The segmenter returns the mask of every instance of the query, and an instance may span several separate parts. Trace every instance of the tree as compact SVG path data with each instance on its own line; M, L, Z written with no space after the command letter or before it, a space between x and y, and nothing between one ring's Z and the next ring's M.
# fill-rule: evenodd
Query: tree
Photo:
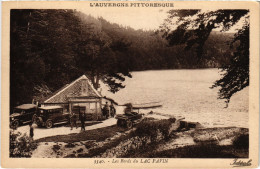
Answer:
M128 66L122 57L126 58L128 54L125 52L128 48L130 44L118 39L113 39L107 33L102 31L103 29L97 19L89 19L85 20L80 17L80 13L75 10L40 10L36 9L26 10L11 9L10 38L10 108L25 103L30 103L34 97L37 100L44 98L54 91L76 79L83 74L86 74L92 82L94 87L98 89L100 80L103 80L110 88L110 92L116 92L125 86L121 82L125 80L125 76L131 77Z
M98 89L100 86L100 81L103 81L108 86L110 91L114 93L125 87L122 83L125 79L125 77L132 77L129 71L129 66L125 64L124 56L123 55L127 54L128 44L121 41L111 41L111 39L105 35L100 34L92 38L88 44L82 46L82 50L78 51L87 51L80 54L77 64L79 69L87 75L91 81L95 89Z
M221 68L224 73L221 79L216 81L211 88L220 87L219 94L219 99L224 99L228 106L228 104L232 95L237 92L249 85L249 14L249 10L225 10L207 11L207 12L199 10L171 10L168 17L165 21L161 26L159 30L162 34L162 35L168 42L170 46L177 45L185 45L185 50L195 49L196 55L197 64L201 64L202 59L206 57L203 50L205 46L205 43L213 30L224 32L237 31L234 35L233 40L229 44L231 49L235 48L234 54L231 57L231 59L228 63L221 65ZM240 27L235 30L239 25Z
M55 91L84 74L90 79L96 89L98 88L101 81L108 85L110 91L114 93L125 87L123 83L126 77L131 77L130 71L134 71L162 69L193 68L209 67L212 65L194 65L198 57L192 57L194 49L187 51L183 49L184 44L181 45L168 47L168 42L159 35L154 34L154 31L135 30L129 27L124 27L114 23L111 23L102 18L95 18L89 15L84 14L75 10L54 10L30 9L23 10L16 9L11 10L10 37L10 108L20 104L31 102L33 98L42 100ZM230 53L224 45L219 45L231 38L226 36L222 33L216 34L211 33L204 48L206 52L202 58L202 62L215 60L213 66L226 62L226 57ZM215 59L207 59L210 56ZM236 41L234 47L237 47Z
M13 107L19 104L31 102L34 95L37 91L41 91L49 88L52 92L56 90L76 77L79 76L74 70L75 65L73 62L76 55L72 49L74 49L75 39L79 30L77 24L79 21L76 16L73 15L74 10L11 10L10 49L10 92L10 106Z
M125 87L122 83L125 79L125 77L132 77L130 73L129 65L125 64L127 60L126 57L128 48L131 44L127 42L124 38L119 37L115 38L103 30L105 29L101 22L105 19L99 18L99 20L101 23L100 25L91 23L92 19L88 16L81 13L77 13L77 14L81 20L81 28L80 39L78 42L78 56L76 64L80 72L82 72L88 76L96 90L100 87L100 81L102 81L109 87L109 91L114 93Z

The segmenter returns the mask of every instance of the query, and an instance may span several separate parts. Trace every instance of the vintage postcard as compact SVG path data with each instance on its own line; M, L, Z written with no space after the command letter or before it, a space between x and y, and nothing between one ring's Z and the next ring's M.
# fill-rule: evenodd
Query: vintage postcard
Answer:
M48 1L20 2L2 2L2 71L1 148L2 168L56 168L195 168L254 168L258 167L259 117L259 2L238 2L162 1L74 1L54 2Z

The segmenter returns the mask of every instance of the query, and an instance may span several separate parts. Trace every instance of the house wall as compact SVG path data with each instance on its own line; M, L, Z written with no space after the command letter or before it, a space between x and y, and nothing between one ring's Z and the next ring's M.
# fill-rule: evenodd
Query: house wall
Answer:
M89 119L95 120L100 119L102 115L101 108L101 100L100 98L92 99L77 98L73 98L69 100L69 101L71 108L71 112L79 107L80 107L80 109L85 111L85 112ZM78 113L77 111L76 113Z
M72 99L68 99L70 100L66 103L45 103L41 106L47 107L45 106L59 106L63 107L63 111L65 112L72 113L74 109L75 112L75 108L80 107L81 107L81 110L85 109L84 110L88 118L86 119L91 120L97 120L102 118L101 104L101 100L100 98L94 99L78 98L74 98ZM79 113L78 111L75 113Z

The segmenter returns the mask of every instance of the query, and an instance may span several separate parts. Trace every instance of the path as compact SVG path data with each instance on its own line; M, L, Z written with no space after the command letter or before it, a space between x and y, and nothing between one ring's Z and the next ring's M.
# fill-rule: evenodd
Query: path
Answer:
M74 133L79 133L81 129L80 127L76 129L77 128L73 128L73 130L70 130L70 127L60 126L61 127L56 127L54 126L53 128L49 129L43 127L41 128L37 128L37 126L34 130L34 140L35 140L46 137L60 135L66 135ZM115 125L117 120L114 118L110 118L106 120L105 120L100 123L85 127L86 130L91 130L106 127L110 126ZM158 113L153 113L155 114L146 114L145 117L152 117L158 119L165 119L170 118L165 115L162 115ZM25 134L29 135L29 125L24 126L18 127L17 131L23 133L21 134L27 133ZM77 125L80 126L80 124Z
M66 127L62 126L60 127L55 127L50 129L42 128L35 128L34 131L34 140L35 140L46 137L60 135L65 135L75 133L79 133L81 129L80 127L76 129L75 127L73 130L70 130L70 127ZM101 122L103 123L94 124L96 125L86 126L85 129L87 130L91 130L105 127L114 125L115 123L116 125L116 119L114 118L110 118L108 119ZM21 134L27 133L25 134L29 135L29 125L25 125L27 126L22 126L17 129L17 131L23 133Z

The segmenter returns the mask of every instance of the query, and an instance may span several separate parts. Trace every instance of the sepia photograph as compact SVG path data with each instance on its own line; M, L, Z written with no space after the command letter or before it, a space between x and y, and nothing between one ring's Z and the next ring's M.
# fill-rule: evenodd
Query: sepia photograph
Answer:
M7 81L1 81L7 84L6 97L1 96L6 111L2 113L2 130L4 121L4 127L7 137L2 138L8 147L5 157L11 160L32 158L31 164L34 160L43 158L53 160L58 158L91 160L90 166L99 167L128 164L126 166L146 164L162 164L174 167L170 160L222 159L227 160L226 167L254 167L258 158L251 156L253 146L258 153L258 102L250 98L259 98L259 86L258 82L259 70L252 61L259 62L259 55L252 55L251 49L257 50L254 45L259 44L259 29L255 37L251 35L254 19L258 20L259 4L253 2L249 8L228 8L223 5L211 9L204 6L180 6L175 2L107 2L95 1L82 4L70 2L74 5L51 6L53 2L42 8L21 2L21 6L17 8L9 7L7 17L8 21L7 52L2 63L2 68L6 70ZM256 132L252 135L252 126L256 126ZM255 5L255 11L250 9Z

